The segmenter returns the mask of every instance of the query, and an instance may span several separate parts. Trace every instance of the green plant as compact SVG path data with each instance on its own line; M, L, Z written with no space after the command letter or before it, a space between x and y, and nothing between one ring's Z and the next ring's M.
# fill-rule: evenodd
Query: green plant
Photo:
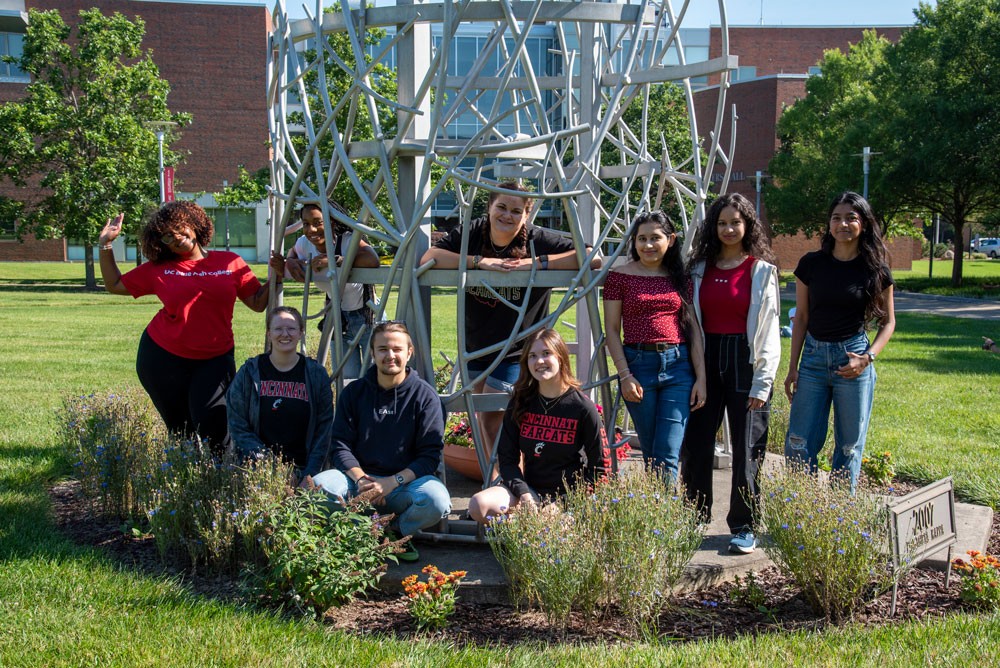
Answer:
M659 471L640 469L591 485L580 482L573 486L563 502L546 507L540 512L522 511L494 519L488 528L491 547L508 576L514 600L526 599L537 604L552 622L565 625L574 607L589 617L603 604L617 603L622 612L639 631L651 628L668 600L672 588L701 541L697 511L681 497L669 494Z
M785 470L763 478L760 500L760 522L767 532L764 546L772 560L794 578L810 605L828 621L841 622L850 618L856 609L872 598L888 589L906 569L894 569L889 552L888 510L881 497L861 491L851 497L849 485L835 476L829 483L801 468L786 463Z
M764 614L773 620L776 608L767 606L767 594L756 578L756 574L751 570L745 577L735 576L732 589L729 596L733 602Z
M573 515L563 512L559 506L551 505L538 510L524 509L509 514L494 517L486 530L494 554L504 570L511 588L511 600L518 604L524 601L538 605L550 623L565 629L574 606L588 618L594 613L602 591L601 566L594 539L586 527L577 523Z
M259 539L264 533L266 511L287 496L292 467L270 454L260 454L242 461L230 453L219 459L190 441L173 438L164 449L165 459L149 481L155 506L148 511L150 528L162 556L177 559L193 568L203 565L212 571L234 572L245 562L256 563L263 559Z
M971 550L966 553L971 558L968 562L961 558L955 558L952 563L953 569L962 576L960 595L961 600L975 607L992 610L1000 610L1000 561L995 556L983 554L975 550Z
M622 612L638 630L652 628L669 598L673 587L702 540L697 509L682 495L668 492L661 471L643 468L625 472L597 485L591 490L579 483L567 496L567 508L596 540L595 551L599 554L606 598L617 602Z
M444 443L466 448L475 448L473 437L472 427L463 413L459 414L454 414L449 417L445 426Z
M861 471L869 483L878 486L885 486L891 483L895 476L895 470L891 452L889 451L883 451L882 453L866 456L862 458Z
M429 564L420 571L427 575L427 582L421 582L415 573L403 579L402 583L407 600L409 612L417 622L419 629L441 630L446 626L448 617L455 611L456 590L462 578L466 577L467 571L455 571L445 574L433 565Z
M289 605L298 610L309 610L319 619L329 608L346 603L356 596L375 587L386 569L386 560L396 561L395 553L401 550L399 541L383 540L384 529L394 516L370 514L371 506L363 496L355 497L338 509L324 492L300 490L296 495L270 506L264 517L265 536L261 543L267 563L258 573L261 591L274 602Z
M98 498L105 513L122 521L143 522L152 504L148 487L145 483L162 461L160 440L166 437L166 431L145 394L134 388L127 388L123 391L97 393L67 398L58 416L60 438L84 493L93 498Z

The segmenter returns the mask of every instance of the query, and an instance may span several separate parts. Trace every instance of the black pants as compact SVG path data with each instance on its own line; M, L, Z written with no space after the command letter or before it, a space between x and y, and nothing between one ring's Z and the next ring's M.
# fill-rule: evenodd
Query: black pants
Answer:
M728 416L733 456L730 509L726 519L732 533L752 528L754 511L747 499L756 500L759 470L766 451L770 400L759 410L747 410L753 372L747 338L745 334L731 335L706 334L705 361L707 380L707 399L704 408L692 412L688 422L681 454L682 476L688 498L698 503L704 521L710 521L713 500L712 485L716 436L725 412Z
M226 450L230 443L226 407L226 392L235 375L234 350L207 360L189 359L172 354L154 342L144 330L140 340L136 362L136 371L141 383L170 431L191 436L196 434L218 454Z

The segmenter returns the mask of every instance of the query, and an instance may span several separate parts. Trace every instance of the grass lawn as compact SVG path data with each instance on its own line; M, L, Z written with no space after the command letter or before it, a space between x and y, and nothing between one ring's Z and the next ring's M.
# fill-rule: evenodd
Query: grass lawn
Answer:
M624 645L481 648L456 647L445 639L416 642L357 638L330 631L319 625L192 595L180 581L147 576L109 563L97 550L75 546L54 531L46 486L69 475L68 463L57 449L54 416L66 395L135 385L134 358L138 337L158 306L154 298L136 300L82 290L82 265L11 263L0 265L0 326L4 335L0 343L0 493L0 666L121 665L353 665L417 666L742 665L941 665L970 664L992 665L1000 639L1000 616L970 614L873 630L851 627L825 632L793 631L737 640L694 643L657 642ZM979 332L973 321L903 314L894 338L879 360L879 379L869 449L891 451L908 474L932 478L954 474L961 494L1000 506L1000 410L1000 358L977 349ZM263 342L263 318L238 305L236 313L237 361L259 351ZM454 351L454 296L441 291L434 294L434 346ZM786 410L780 398L775 409Z
M894 277L900 289L931 294L982 298L995 300L1000 299L1000 260L985 259L979 260L970 260L966 257L963 261L963 285L957 289L951 285L952 260L933 260L933 278L928 277L930 260L915 260L911 270L894 272Z

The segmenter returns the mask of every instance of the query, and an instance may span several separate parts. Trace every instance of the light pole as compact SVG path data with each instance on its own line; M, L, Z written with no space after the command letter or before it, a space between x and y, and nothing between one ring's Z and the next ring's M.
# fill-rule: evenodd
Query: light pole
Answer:
M177 123L172 121L148 121L143 124L154 131L158 142L159 174L159 202L162 206L165 200L164 167L163 147L166 131L177 126Z
M756 199L755 212L759 221L760 218L760 203L763 184L764 180L771 176L757 169L756 174Z
M870 146L864 146L861 154L852 154L863 158L863 196L866 200L868 199L870 166L871 156L880 155L882 152L872 152Z
M226 203L224 204L225 216L225 247L226 251L230 251L230 229L228 213L228 196L226 193ZM223 182L223 190L225 191L228 187L228 180L224 179Z

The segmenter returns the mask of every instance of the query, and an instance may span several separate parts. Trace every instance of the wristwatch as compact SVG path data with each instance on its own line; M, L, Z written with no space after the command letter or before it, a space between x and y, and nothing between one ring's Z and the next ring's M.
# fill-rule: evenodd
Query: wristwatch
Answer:
M876 353L875 353L870 350L868 351L867 352L867 356L870 364L875 362L876 358Z
M405 478L400 474L396 474L394 478L398 486L402 487L405 483Z

